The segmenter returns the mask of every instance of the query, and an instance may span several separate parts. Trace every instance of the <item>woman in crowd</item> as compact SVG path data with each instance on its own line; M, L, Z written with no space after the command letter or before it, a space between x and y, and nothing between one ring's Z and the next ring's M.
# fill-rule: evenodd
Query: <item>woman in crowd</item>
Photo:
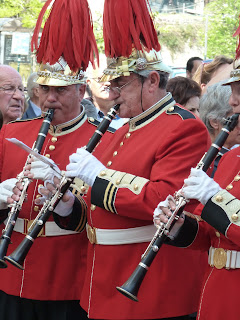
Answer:
M173 97L175 101L183 106L187 109L192 112L196 115L199 116L199 101L201 94L201 87L194 81L192 79L179 76L178 76L169 80L166 88L168 92L171 92Z

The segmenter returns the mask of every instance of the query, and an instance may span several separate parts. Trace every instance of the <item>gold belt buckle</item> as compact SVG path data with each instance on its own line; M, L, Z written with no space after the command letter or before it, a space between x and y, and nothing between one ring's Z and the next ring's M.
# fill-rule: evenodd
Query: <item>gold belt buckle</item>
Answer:
M91 244L95 244L97 243L96 238L96 231L94 227L91 227L88 223L87 225L87 236L89 240L89 241Z
M214 252L213 259L213 264L217 269L221 269L225 267L226 267L227 257L227 252L222 248L216 248Z

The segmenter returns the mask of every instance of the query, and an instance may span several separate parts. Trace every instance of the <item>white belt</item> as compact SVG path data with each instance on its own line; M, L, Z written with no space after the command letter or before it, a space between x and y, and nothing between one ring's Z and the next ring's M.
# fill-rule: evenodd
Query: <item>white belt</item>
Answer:
M53 236L58 236L74 234L79 233L74 231L62 229L59 227L57 225L54 221L49 221L48 223L47 221L38 236L38 237ZM26 235L30 226L34 220L30 220L26 219L18 218L16 221L14 228L14 231L21 233ZM8 217L4 222L5 226L7 223Z
M145 226L133 228L125 229L100 229L92 227L87 224L87 235L89 240L91 244L110 245L118 245L138 243L147 242L151 241L156 231L156 227L153 224Z
M210 266L215 267L218 269L226 268L227 269L233 269L240 268L240 252L238 251L232 250L228 250L221 248L216 248L210 247L209 252L209 256L208 261Z

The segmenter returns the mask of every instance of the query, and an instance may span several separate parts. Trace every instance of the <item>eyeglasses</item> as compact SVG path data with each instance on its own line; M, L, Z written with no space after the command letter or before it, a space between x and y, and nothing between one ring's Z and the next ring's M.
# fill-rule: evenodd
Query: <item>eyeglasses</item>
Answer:
M23 97L24 95L24 89L25 88L21 87L7 86L5 87L0 87L0 91L1 90L5 93L9 95L13 95L18 89Z
M101 83L105 83L104 82L100 82L100 81L102 77L103 76L98 76L100 77L96 77L90 78L93 80L101 84Z
M109 89L115 91L116 91L120 94L122 89L134 81L140 78L138 77L136 78L135 78L129 81L123 85L119 87L120 86L112 86L112 84L115 82L112 82L111 86ZM117 80L115 83L117 84Z

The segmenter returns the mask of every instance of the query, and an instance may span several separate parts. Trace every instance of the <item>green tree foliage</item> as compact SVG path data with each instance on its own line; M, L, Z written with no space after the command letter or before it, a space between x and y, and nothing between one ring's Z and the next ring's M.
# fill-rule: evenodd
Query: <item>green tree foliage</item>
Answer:
M156 27L159 33L159 40L162 45L168 48L172 56L185 51L187 46L191 49L193 46L201 48L206 48L206 58L210 59L217 55L225 55L234 58L235 56L236 45L237 39L232 36L238 26L239 22L238 15L239 17L240 8L239 1L227 0L211 0L205 7L203 16L196 15L195 18L191 15L185 14L173 15L169 15L157 13L154 14L154 19Z
M41 9L44 4L42 1L38 0L7 0L3 0L1 1L0 2L0 18L21 18L22 23L23 27L30 28L34 28L37 20L37 18Z
M103 27L102 14L100 12L96 12L96 17L94 22L93 20L93 27L94 33L96 40L99 52L100 53L104 53L104 48L103 31Z
M202 19L197 18L193 19L194 18L189 19L188 15L184 14L176 15L163 15L159 13L154 13L154 19L155 27L157 31L160 44L165 47L170 51L172 58L176 55L185 51L190 47L200 47L199 31L202 27Z
M201 31L207 31L207 57L212 58L217 55L225 55L234 58L235 56L236 45L237 39L232 36L237 29L239 20L238 17L240 10L239 2L231 0L214 0L208 4L205 8L204 13L205 25L207 28ZM203 40L201 42L204 46L204 36L202 35L201 39Z

